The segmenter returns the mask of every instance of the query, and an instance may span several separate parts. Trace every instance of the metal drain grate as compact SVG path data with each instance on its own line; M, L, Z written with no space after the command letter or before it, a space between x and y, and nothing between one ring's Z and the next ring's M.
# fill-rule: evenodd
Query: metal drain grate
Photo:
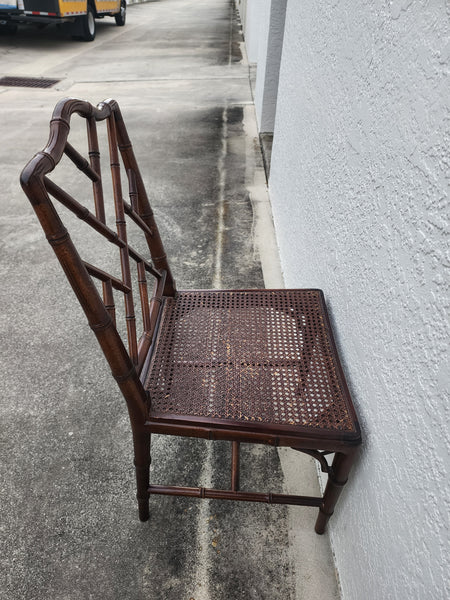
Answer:
M60 81L60 79L39 78L27 77L15 77L8 76L0 78L0 86L15 87L47 88L51 87Z

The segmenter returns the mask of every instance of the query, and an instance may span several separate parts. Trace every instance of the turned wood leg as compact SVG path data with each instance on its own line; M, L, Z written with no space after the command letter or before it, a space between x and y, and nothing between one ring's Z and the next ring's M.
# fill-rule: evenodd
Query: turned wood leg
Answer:
M134 449L135 455L134 462L136 472L137 494L139 517L140 521L147 521L149 518L149 487L150 465L151 460L150 453L150 443L151 437L149 432L142 431L133 433Z
M316 522L315 529L316 533L323 534L329 519L333 513L337 501L347 480L355 458L356 452L356 448L346 454L340 453L336 453L333 462L331 470L329 474L328 479L323 498L323 502L319 510L319 514Z

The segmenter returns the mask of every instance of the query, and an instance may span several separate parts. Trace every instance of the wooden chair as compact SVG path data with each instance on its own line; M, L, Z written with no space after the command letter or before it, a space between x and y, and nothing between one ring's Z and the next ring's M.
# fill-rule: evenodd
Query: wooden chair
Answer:
M149 519L149 494L162 494L311 506L319 508L315 531L322 534L349 473L362 437L340 364L321 290L309 289L188 290L177 291L127 132L117 103L110 99L95 107L83 100L67 99L57 103L50 125L50 138L45 148L33 157L21 173L21 183L87 317L127 403L133 437L139 511L141 521ZM150 437L154 433L230 441L232 445L231 485L229 490L149 485ZM329 477L323 498L239 490L239 447L241 442L290 447L315 457ZM121 261L118 275L82 259L55 208L56 203L66 214L74 213L114 247ZM74 113L85 119L87 126L88 160L67 141ZM97 125L106 123L112 181L102 177ZM54 181L63 161L78 169L86 185L77 185L75 195L64 189L66 169L62 170L63 185ZM124 295L126 335L121 336L114 299L114 291ZM142 234L145 251L131 244L127 236L127 223ZM106 195L113 196L116 230L108 225ZM137 335L135 304L139 302L143 332ZM146 279L154 280L151 295ZM335 454L331 465L325 457ZM89 197L93 209L85 205Z

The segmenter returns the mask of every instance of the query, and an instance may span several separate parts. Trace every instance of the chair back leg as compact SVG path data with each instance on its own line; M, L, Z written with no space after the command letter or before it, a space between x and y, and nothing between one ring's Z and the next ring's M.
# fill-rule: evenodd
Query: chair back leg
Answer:
M140 521L147 521L149 518L149 500L150 468L151 458L150 453L151 435L146 431L133 431L134 457L134 462L136 474L138 508Z

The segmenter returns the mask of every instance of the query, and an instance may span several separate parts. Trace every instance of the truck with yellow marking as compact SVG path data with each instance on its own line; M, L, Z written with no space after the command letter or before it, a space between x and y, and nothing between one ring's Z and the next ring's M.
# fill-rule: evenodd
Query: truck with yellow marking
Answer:
M96 24L95 20L107 16L113 16L118 27L125 25L126 15L126 0L0 0L0 26L12 33L16 31L17 27L20 23L34 23L41 26L53 23L63 25L68 28L73 37L89 41L94 40L96 32Z

